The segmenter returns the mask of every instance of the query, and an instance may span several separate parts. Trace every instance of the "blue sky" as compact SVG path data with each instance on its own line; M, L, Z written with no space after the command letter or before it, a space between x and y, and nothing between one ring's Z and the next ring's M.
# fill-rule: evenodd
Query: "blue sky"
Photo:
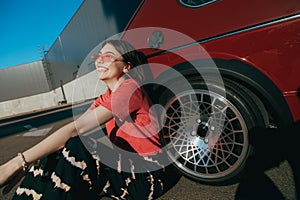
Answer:
M84 0L0 0L0 45L0 68L3 68L40 60L42 58L41 49L42 47L49 49L72 17L83 1Z

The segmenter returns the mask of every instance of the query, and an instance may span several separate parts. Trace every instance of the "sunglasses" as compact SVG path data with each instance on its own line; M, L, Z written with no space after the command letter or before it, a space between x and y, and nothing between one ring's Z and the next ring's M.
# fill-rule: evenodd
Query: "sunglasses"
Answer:
M95 62L99 57L101 61L105 63L105 62L109 62L124 61L121 59L117 59L117 57L111 54L106 53L102 54L103 53L97 53L99 54L94 54L93 53L92 58Z

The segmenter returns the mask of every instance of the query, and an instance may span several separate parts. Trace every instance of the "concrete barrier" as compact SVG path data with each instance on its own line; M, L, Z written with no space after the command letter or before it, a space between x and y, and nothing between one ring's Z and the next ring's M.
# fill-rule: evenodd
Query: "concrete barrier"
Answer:
M0 102L0 120L5 118L9 118L20 115L37 112L42 110L46 110L61 106L60 102L64 102L68 104L77 104L94 98L105 92L107 88L105 84L97 79L95 72L95 70L62 86L65 94L65 100L61 87L49 92L31 96L12 100L8 101Z

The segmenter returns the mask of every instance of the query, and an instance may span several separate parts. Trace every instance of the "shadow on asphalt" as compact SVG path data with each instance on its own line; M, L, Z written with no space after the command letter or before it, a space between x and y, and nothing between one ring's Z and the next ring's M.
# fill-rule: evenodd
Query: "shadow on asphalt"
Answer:
M56 112L56 113L51 114L36 118L32 118L25 120L21 120L15 123L13 123L5 125L0 125L0 139L20 132L28 130L26 127L26 125L30 125L34 127L38 127L49 123L52 123L59 120L72 116L72 109L68 109L68 110Z
M0 120L0 139L14 134L28 130L27 125L29 125L32 127L38 127L47 124L55 122L76 115L81 114L91 105L89 104L84 104L77 107L70 106L66 106L61 109L62 108L57 108L50 110L33 113L28 114L14 117Z
M269 199L276 200L281 199L285 199L284 196L268 176L266 176L265 171L278 166L282 162L286 160L291 167L293 173L297 200L300 199L300 158L298 154L299 150L298 137L300 133L300 121L286 128L278 129L260 128L258 127L253 129L249 132L250 138L250 143L254 148L254 153L248 160L246 164L246 172L245 176L240 183L237 189L235 198L236 200Z

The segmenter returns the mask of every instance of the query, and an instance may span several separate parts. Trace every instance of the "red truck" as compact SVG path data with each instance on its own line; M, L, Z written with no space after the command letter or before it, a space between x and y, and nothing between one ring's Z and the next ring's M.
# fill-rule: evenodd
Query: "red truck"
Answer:
M298 0L255 0L251 1L231 0L144 0L135 13L122 36L147 55L153 74L154 91L153 95L158 103L164 106L162 130L162 141L170 158L181 173L194 180L209 183L227 183L240 175L244 168L246 160L251 153L251 146L249 142L249 131L256 126L273 128L286 126L300 119L300 100L299 96L300 80L300 4Z

